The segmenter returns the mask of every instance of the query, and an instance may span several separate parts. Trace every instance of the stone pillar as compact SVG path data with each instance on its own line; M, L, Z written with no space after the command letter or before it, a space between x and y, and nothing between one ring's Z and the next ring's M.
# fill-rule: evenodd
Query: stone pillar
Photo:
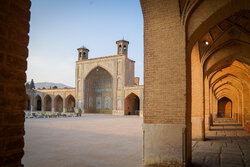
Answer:
M52 112L55 112L54 104L54 100L55 96L53 94L52 97Z
M209 78L205 77L204 82L204 101L205 117L205 129L206 131L210 130L211 119L211 115L209 109L209 85L208 79ZM205 131L204 133L204 139L205 137Z
M42 97L41 102L41 108L42 106L41 111L44 112L45 111L44 100L44 94L43 92L41 99Z
M186 58L185 27L181 22L179 7L179 1L173 0L154 0L150 1L146 0L141 0L142 11L144 18L144 113L143 136L143 161L144 165L161 166L170 166L181 167L190 163L191 161L191 106L187 111L187 104L191 103L186 101L188 100L192 101L186 97L191 95L187 93Z
M66 105L66 103L65 105L66 101L65 98L66 100L65 93L63 97L62 96L63 100L63 113L67 112L66 111L66 107L65 109Z
M28 51L27 47L29 40L28 34L29 30L30 11L29 11L31 3L30 0L15 1L5 0L1 0L0 3L0 64L0 132L0 166L21 166L21 160L24 154L23 148L24 146L24 124L25 94L26 96L25 88L26 76L25 72L27 68L27 63Z
M200 56L199 51L198 44L197 42L193 48L191 55L191 61L192 83L191 81L192 89L192 112L191 110L192 118L192 139L197 140L204 140L205 136L204 123L204 104L203 85L203 70L202 66L200 62Z

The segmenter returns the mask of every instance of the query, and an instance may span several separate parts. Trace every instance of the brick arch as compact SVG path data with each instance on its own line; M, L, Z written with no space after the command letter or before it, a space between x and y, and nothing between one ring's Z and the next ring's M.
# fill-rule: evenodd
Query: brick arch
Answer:
M35 97L34 102L34 110L37 111L41 111L42 109L42 100L41 96L37 94Z
M204 1L200 3L198 7L194 8L190 15L188 17L186 23L186 29L188 42L187 46L188 54L190 54L193 47L197 40L198 41L200 37L206 34L212 27L233 15L238 13L244 11L250 10L250 5L248 1L249 0L242 0L241 2L235 1L231 1L221 0L219 4L218 1Z
M85 92L84 93L84 108L86 113L103 113L112 114L113 110L113 80L114 82L113 77L110 72L100 66L97 66L91 70L85 78L84 81ZM93 90L95 90L98 89L98 92Z
M230 98L223 96L225 97L220 98L218 101L218 108L217 117L226 118L232 118L232 102Z
M217 95L217 99L220 99L224 97L225 97L229 98L232 102L232 118L238 121L239 119L239 111L240 113L239 106L239 101L238 97L234 94L233 94L231 90L227 90L227 91L224 90L223 92L219 92ZM217 101L214 105L216 106L211 106L215 109L213 109L214 111L214 115L217 115L218 110L217 106L218 108L218 100Z
M75 97L72 95L70 94L66 97L65 102L65 106L66 112L74 112L75 104Z
M52 99L51 95L47 94L44 96L44 100L42 101L44 101L43 106L44 104L44 110L47 111L52 111Z
M228 77L221 78L216 82L211 85L212 92L213 91L215 91L219 86L227 83L228 84L230 83L231 85L237 88L242 91L243 89L243 85L239 79L237 78L232 77L230 76L226 76Z
M236 61L235 63L230 64L225 67L221 67L216 69L212 74L208 76L209 80L209 83L210 85L220 78L226 75L230 75L234 76L238 78L243 82L244 82L248 85L250 84L250 80L248 72L243 68L239 66L239 63L238 65Z
M54 99L54 110L57 112L63 112L63 99L61 95L57 95Z
M215 87L213 91L215 94L215 95L219 92L224 90L222 89L225 89L233 91L235 93L236 93L240 94L241 92L242 91L231 83L224 82L226 83L223 83L219 85L216 86L218 87Z
M229 41L226 43L230 45L223 45L223 46L222 50L221 47L217 50L213 52L213 53L209 55L204 63L204 67L203 67L205 75L210 75L213 71L217 71L231 65L234 61L243 62L247 64L250 64L250 59L248 58L249 52L248 54L248 50L250 50L249 44L233 40L234 41Z
M242 91L240 90L236 87L230 84L226 83L225 83L221 85L215 90L215 96L216 96L218 100L219 98L218 94L224 94L224 92L229 92L233 93L235 97L233 109L233 113L235 113L235 119L242 123L245 123L241 121L244 120L244 114L243 105L242 107L243 100Z
M124 105L124 114L127 115L139 115L140 113L140 100L139 96L134 93L131 93L125 98L124 102L125 100Z
M88 71L85 75L84 82L86 79L92 71L98 68L101 68L107 71L112 77L113 79L114 77L113 72L107 67L104 66L106 65L102 65L98 64L99 65L94 66L89 69L88 70Z

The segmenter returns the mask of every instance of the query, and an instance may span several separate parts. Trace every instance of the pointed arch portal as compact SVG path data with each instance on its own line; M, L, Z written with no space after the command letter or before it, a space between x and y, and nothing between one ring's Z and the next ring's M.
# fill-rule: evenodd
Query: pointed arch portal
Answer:
M136 94L132 93L126 97L124 105L124 111L125 113L123 114L128 115L139 115L140 111L139 113L140 109L140 100L138 96Z
M85 80L85 92L84 96L85 96L84 108L86 113L103 113L112 114L113 106L113 79L111 75L108 71L103 68L98 66L99 67L94 68L88 75Z
M218 110L217 117L220 118L232 118L232 102L229 98L225 97L221 98L218 102Z
M52 98L48 95L47 94L44 98L44 105L45 111L52 111Z
M54 100L54 107L56 112L63 112L63 98L59 95L57 95Z
M41 111L42 101L41 96L40 95L36 95L35 100L35 111Z
M65 105L67 113L68 112L74 112L75 103L75 99L72 95L68 95L65 101Z

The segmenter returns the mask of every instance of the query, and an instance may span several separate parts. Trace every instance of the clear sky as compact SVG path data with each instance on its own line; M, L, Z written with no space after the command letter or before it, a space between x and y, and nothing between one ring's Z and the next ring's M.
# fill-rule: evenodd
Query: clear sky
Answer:
M135 75L141 78L140 84L143 84L143 19L139 0L31 0L32 4L31 8L30 35L28 64L27 75L27 81L29 81L33 78L35 82L52 82L63 83L70 86L75 86L75 62L77 59L77 48L83 45L90 49L89 58L93 58L114 55L117 53L116 43L114 42L123 38L130 42L128 49L128 57L131 59L136 61L135 66Z

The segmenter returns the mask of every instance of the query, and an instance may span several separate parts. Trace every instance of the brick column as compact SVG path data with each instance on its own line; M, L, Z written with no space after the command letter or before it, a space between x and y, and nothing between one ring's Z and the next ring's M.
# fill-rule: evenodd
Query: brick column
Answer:
M205 107L204 105L205 109L205 130L208 130L206 131L210 130L211 120L211 115L212 115L209 111L209 85L207 77L205 77L204 82L204 99Z
M186 59L185 27L181 22L179 7L179 1L175 0L141 0L141 4L144 18L144 114L143 137L143 161L144 165L181 166L190 162L191 162L191 119L190 113L187 113L187 105L190 105L187 101L187 94Z
M191 57L191 61L192 83L191 81L192 89L192 108L191 112L192 116L192 139L197 140L204 140L205 136L204 119L204 104L203 85L203 70L202 65L200 62L200 54L199 52L198 41L193 48L192 50Z
M54 104L54 100L55 96L53 94L52 97L52 112L55 112Z
M44 94L42 94L41 99L42 97L41 102L41 111L44 112L45 111L44 100Z
M31 4L29 0L16 1L14 0L1 0L0 3L0 69L0 137L0 166L21 166L21 160L24 154L23 148L24 146L24 120L25 98L26 93L25 90L26 75L25 73L27 66L26 60L28 55L28 51L27 47L29 40L28 36L30 15L29 9Z
M66 105L65 102L66 104L66 100L65 93L63 97L62 96L63 100L63 113L67 112L66 111L66 107L65 109Z

